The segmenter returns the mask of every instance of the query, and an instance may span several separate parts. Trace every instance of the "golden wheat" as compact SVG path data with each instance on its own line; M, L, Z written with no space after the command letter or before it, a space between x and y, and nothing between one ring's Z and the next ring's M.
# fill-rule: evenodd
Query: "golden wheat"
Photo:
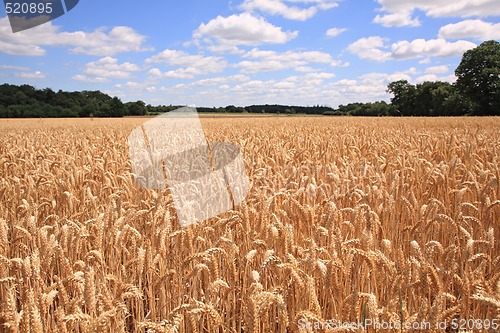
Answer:
M500 319L500 147L498 118L382 118L340 118L302 117L220 118L201 118L208 141L230 141L240 145L252 187L245 201L233 210L199 224L180 229L172 197L168 190L147 191L136 186L128 157L127 138L132 129L141 124L141 119L4 120L0 126L0 332L258 332L324 332L324 322L362 322L366 321L450 323L454 319ZM354 332L362 328L338 327L331 331Z

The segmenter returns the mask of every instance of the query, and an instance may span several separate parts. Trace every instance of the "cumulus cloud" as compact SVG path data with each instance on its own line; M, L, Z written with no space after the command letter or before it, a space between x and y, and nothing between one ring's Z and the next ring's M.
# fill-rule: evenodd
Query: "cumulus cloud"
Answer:
M331 37L335 37L348 30L345 28L331 28L326 31L326 36Z
M246 52L235 45L224 45L218 44L216 45L211 45L207 46L207 50L208 50L215 53L228 54L242 54Z
M334 86L339 86L343 87L354 86L357 84L357 80L349 79L343 79L332 83L331 85Z
M164 72L157 68L154 68L149 71L148 72L148 76L153 78L166 79L186 79L193 78L196 74L196 70L193 68L182 68L174 70L171 70Z
M333 77L333 73L311 73L301 76L290 76L280 80L250 80L246 82L238 84L223 91L226 97L228 93L233 99L236 98L243 104L267 104L279 103L293 105L304 105L318 103L318 100L326 100L333 101L335 94L330 90L325 88L324 80ZM322 85L322 89L318 89L318 85Z
M396 59L407 59L418 58L424 56L447 57L461 56L466 51L477 46L475 44L468 41L461 40L454 42L449 42L443 39L434 39L428 40L420 39L416 39L410 42L408 41L400 41L392 44L392 57Z
M235 67L241 68L241 72L246 73L254 73L280 70L292 68L303 68L312 63L330 64L334 62L330 54L318 51L306 51L302 52L292 51L281 52L266 50L262 50L255 48L243 55L243 58L247 59L236 64Z
M6 54L10 55L29 56L42 56L46 54L45 49L33 44L24 44L14 43L2 40L2 36L0 34L0 52Z
M198 75L221 72L227 67L227 61L221 57L209 56L205 56L197 54L189 54L183 51L167 49L160 53L145 60L147 64L161 63L178 68L164 72L157 68L151 69L148 73L150 76L160 78L179 78L177 79L192 78Z
M121 79L130 77L131 73L141 70L137 65L127 62L120 64L116 58L109 57L105 57L93 62L86 64L84 74L95 77L112 78L116 78Z
M379 36L372 36L359 39L348 46L347 50L363 59L382 62L393 59L412 59L431 56L436 57L451 57L460 56L466 51L477 46L469 41L460 40L453 42L449 42L443 39L433 39L429 40L421 39L416 39L411 41L403 40L392 44L389 51L386 39Z
M46 74L45 74L38 70L32 70L31 68L22 66L6 65L0 65L0 69L4 70L4 73L0 73L0 76L5 77L16 77L26 79L42 79L46 77Z
M272 44L283 44L298 36L298 31L283 31L281 27L275 26L263 19L254 16L249 13L241 13L243 14L233 15L226 17L219 16L206 23L202 23L193 34L194 39L199 39L204 37L213 38L221 44L236 45L249 45Z
M378 15L374 18L373 23L378 23L385 27L394 27L411 26L415 27L421 25L420 19L411 17L411 13L407 12L397 12L389 14L382 15Z
M301 79L304 80L305 84L311 86L316 86L321 85L323 84L325 80L331 79L335 77L335 73L320 72L322 73L308 73Z
M414 79L415 83L422 83L427 81L431 81L432 82L437 81L453 83L457 80L456 76L453 74L446 76L439 76L436 74L426 74Z
M0 69L13 70L25 71L29 71L30 69L31 68L19 66L7 65L0 65Z
M376 73L378 72L366 74L360 76L361 82L362 85L373 86L383 87L385 89L390 82L401 80L407 80L411 82L412 78L409 74L415 72L412 70L408 71L410 72L406 71L387 74L388 73Z
M362 59L382 62L391 59L391 53L382 49L386 49L386 39L379 36L372 36L368 37L362 38L350 44L347 48L348 51L356 55Z
M348 101L352 101L354 97L356 101L365 102L372 102L378 100L387 100L390 96L386 91L388 83L399 80L405 80L412 81L412 76L417 72L415 68L412 67L407 70L393 73L386 73L374 72L358 76L356 80L352 79L344 79L334 82L329 85L333 89L339 93L339 95Z
M448 73L449 71L449 67L445 65L442 65L438 66L433 66L429 67L424 71L428 74L439 74Z
M76 75L75 74L72 78L75 80L80 81L91 83L104 83L109 82L109 79L102 77L90 77L86 75L80 74Z
M292 1L278 0L245 0L240 8L247 11L259 11L271 15L280 15L287 19L303 21L310 19L321 10L327 10L338 6L337 2L326 0L296 0ZM291 6L286 3L291 1L295 4L306 4L306 7ZM312 3L314 5L308 5Z
M46 75L39 71L34 71L36 72L19 72L14 75L17 77L18 77L26 79L42 79L46 77Z
M190 84L192 86L209 86L238 82L244 82L250 80L248 76L240 74L237 74L237 75L218 77L209 78L196 81Z
M316 71L317 70L309 66L299 66L294 68L294 71L303 73L307 73Z
M383 16L377 15L374 22L389 26L393 26L416 25L418 22L418 18L415 19L410 16L417 10L424 12L426 16L435 17L472 17L476 16L481 17L496 16L500 15L500 7L497 0L457 0L453 1L445 0L435 0L431 1L421 0L410 0L406 1L396 0L378 0L382 11L386 13Z
M102 56L112 56L120 53L129 52L135 52L149 50L144 45L146 37L138 33L132 28L124 26L118 26L110 29L104 28L99 28L90 32L81 31L69 32L60 31L60 27L54 25L50 22L31 29L13 34L11 30L8 18L0 18L0 52L12 55L35 56L42 56L46 54L45 46L50 46L69 47L71 52L75 53Z
M452 24L448 24L440 28L439 33L439 38L450 39L471 38L479 40L488 40L492 39L496 40L500 39L500 23L494 23L482 21L483 20L466 20L456 23Z

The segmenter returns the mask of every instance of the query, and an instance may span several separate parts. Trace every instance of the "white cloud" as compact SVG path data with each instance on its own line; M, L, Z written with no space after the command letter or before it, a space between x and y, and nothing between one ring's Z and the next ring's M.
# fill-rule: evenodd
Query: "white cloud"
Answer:
M405 12L397 12L389 14L382 15L378 15L374 18L373 23L378 23L385 27L394 27L411 26L415 27L421 25L420 19L411 17L411 13Z
M380 49L386 48L386 41L384 38L377 36L372 36L368 37L362 38L350 44L347 48L348 51L352 53L357 55L359 58L369 60L382 62L390 59L392 53Z
M387 85L391 82L399 80L405 80L412 81L412 75L417 73L416 69L412 67L407 70L393 73L386 73L374 72L358 76L356 80L352 79L344 79L331 83L327 86L339 94L339 100L344 100L347 102L353 102L353 100L359 102L371 102L379 100L388 100L390 96L386 91Z
M432 40L417 39L410 41L403 40L392 44L390 52L385 39L379 36L370 36L372 37L361 38L348 46L347 50L355 54L362 59L382 62L393 59L411 59L430 56L439 57L453 57L460 56L466 51L477 46L475 44L468 41L461 40L453 42L449 42L443 39L430 39Z
M317 71L313 68L308 66L299 66L294 68L294 71L303 73L307 73Z
M5 73L0 73L0 76L5 77L16 77L26 79L42 79L46 77L46 74L45 74L38 70L34 71L32 71L32 69L28 67L9 65L0 65L0 69L4 70L7 72Z
M440 65L442 66L435 66L429 67L424 71L428 74L441 74L448 73L449 71L449 67L445 65Z
M197 55L189 54L183 51L166 49L160 53L145 60L147 64L156 63L164 63L173 67L181 67L163 73L157 68L151 69L148 73L150 76L160 78L180 78L178 79L192 78L198 75L221 72L227 67L227 61L220 57Z
M349 67L350 65L350 63L348 62L343 62L339 60L333 60L330 64L330 66L335 67Z
M500 8L498 0L457 0L453 1L445 0L408 0L404 1L398 0L377 0L381 6L381 10L387 13L383 16L378 15L379 19L375 19L376 23L386 24L393 21L401 23L408 22L404 25L412 25L412 23L416 23L415 19L411 18L411 14L417 10L424 12L426 16L435 17L472 17L476 16L481 17L496 16L500 15ZM396 20L399 14L400 20ZM401 20L404 16L407 19ZM390 15L397 15L392 17Z
M208 86L224 84L226 83L241 82L249 81L250 79L247 75L238 74L236 75L221 77L217 77L199 80L194 82L189 85L193 86Z
M92 83L105 83L110 81L106 78L100 77L90 77L85 75L79 74L80 75L75 75L72 77L74 80Z
M139 99L141 99L141 93L144 92L155 92L159 89L150 82L147 81L143 82L129 81L124 84L118 83L113 86L117 89L127 90L127 97L132 101Z
M336 97L339 95L331 89L324 89L326 85L322 83L334 76L332 73L311 73L312 75L295 75L286 77L282 79L253 79L246 77L235 75L235 81L232 81L233 76L225 78L213 78L214 80L209 81L210 85L205 85L207 81L201 80L202 88L197 84L174 85L170 87L163 87L159 90L175 99L173 101L169 100L168 103L192 104L208 106L216 106L234 104L234 105L267 104L310 105L320 103L325 104L329 103L333 104L337 102Z
M76 53L110 56L126 52L134 52L152 50L142 45L146 38L145 36L141 35L131 28L124 26L113 27L106 35L103 28L98 29L91 33L78 32L72 33L67 33L68 43L74 43L75 47L71 50Z
M280 90L288 90L296 88L297 85L296 82L292 81L283 81L275 83L272 86L272 88Z
M304 77L300 79L303 80L305 85L312 86L316 86L321 85L323 84L325 80L330 79L335 77L335 74L331 73L322 72L320 73L309 73L304 76Z
M40 72L41 71L36 71L34 72L20 72L15 74L16 77L18 77L26 79L41 79L45 78L46 75Z
M430 58L429 56L425 58L421 60L420 59L418 63L421 64L430 64L432 60L431 61L431 56Z
M456 81L457 77L453 74L446 76L439 76L435 74L425 74L425 75L418 77L414 80L416 84L417 83L422 83L428 81L434 82L435 81L439 81L452 83Z
M398 72L390 74L384 73L372 73L366 74L359 76L362 85L372 86L376 87L377 86L385 89L389 83L400 80L406 80L411 81L412 79L407 70L402 72ZM410 70L409 72L413 74L413 70Z
M215 53L230 54L241 54L245 53L245 51L240 49L235 45L224 45L219 44L215 45L211 45L207 47L208 50Z
M232 15L228 17L219 16L205 24L203 22L194 33L193 36L196 40L204 37L215 38L220 44L237 45L284 44L298 35L298 31L282 31L282 28L273 25L262 18L258 18L248 13L243 13L238 15Z
M271 15L280 15L287 19L303 21L310 19L320 10L327 10L338 6L337 2L326 0L296 0L292 1L278 0L245 0L240 8L247 11L259 11ZM286 2L292 2L296 4L301 3L308 4L313 3L314 5L305 8L301 7L287 5Z
M243 58L247 59L236 64L235 67L241 68L242 73L254 73L280 70L294 68L308 69L306 66L312 63L316 63L329 64L334 62L330 54L318 51L306 51L302 52L292 51L281 52L265 50L262 50L255 48L243 55Z
M450 39L471 38L479 40L488 40L492 39L496 40L500 39L500 23L485 22L481 20L466 20L453 24L448 24L442 27L439 31L439 38Z
M120 64L116 58L109 57L105 57L93 62L88 63L85 67L84 73L88 76L92 77L115 78L120 79L129 78L132 72L140 71L140 69L137 65L127 62Z
M345 28L331 28L326 31L326 36L331 37L335 37L348 30Z
M141 83L133 81L129 81L124 84L115 84L115 88L122 89L120 88L134 89L132 90L140 89L144 88L144 85Z
M188 79L192 78L197 74L197 70L195 68L189 67L191 68L182 68L174 70L163 72L160 69L156 68L151 69L148 73L148 76L153 77L151 78L168 79Z
M400 41L392 44L392 57L396 59L408 59L417 58L425 56L446 57L454 57L461 56L466 51L477 46L475 44L468 41L461 40L454 42L449 42L443 39L434 39L428 40L420 39L416 39L410 42L408 41Z
M319 73L309 73L304 76L305 79L321 80L333 78L335 77L335 75L334 73L330 73L323 72Z
M302 61L322 63L329 63L333 60L330 54L318 51L307 51L301 52L291 51L281 52L265 50L254 48L243 56L244 58L257 59L274 60L287 62L288 61Z
M336 86L355 86L357 84L357 80L345 79L343 79L332 83L331 85Z
M25 71L29 71L30 69L31 68L18 66L6 65L0 65L0 69L13 70Z
M20 44L16 43L8 42L1 40L2 36L0 34L0 52L6 54L10 55L29 56L42 56L46 54L46 51L42 48L36 45L32 44Z
M72 32L61 32L60 27L52 25L52 21L31 29L13 34L9 24L8 18L0 18L0 52L13 55L38 56L42 56L46 54L46 50L42 46L52 46L69 47L71 52L75 53L102 56L110 56L126 52L135 52L149 50L142 45L145 41L146 37L137 33L134 29L124 26L120 26L114 27L110 30L103 28L99 28L91 32L78 31Z

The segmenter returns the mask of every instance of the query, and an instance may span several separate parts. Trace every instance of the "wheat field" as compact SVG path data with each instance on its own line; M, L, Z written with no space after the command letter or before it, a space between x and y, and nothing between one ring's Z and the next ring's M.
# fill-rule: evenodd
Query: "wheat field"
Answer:
M500 321L500 118L438 118L206 117L201 120L208 140L238 143L241 149L252 188L245 201L234 209L200 224L180 228L169 190L146 191L136 185L129 161L127 135L145 120L138 118L115 119L3 120L0 127L0 332L159 332L383 332L395 329L345 326L329 327L320 324L327 322L426 322L438 325L426 331L457 332L452 320ZM473 329L469 332L499 332L493 328ZM401 327L398 331L419 331Z

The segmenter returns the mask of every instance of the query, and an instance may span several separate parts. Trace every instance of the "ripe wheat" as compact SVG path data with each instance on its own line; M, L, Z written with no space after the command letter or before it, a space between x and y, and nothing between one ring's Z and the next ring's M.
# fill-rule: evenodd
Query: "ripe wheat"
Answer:
M367 319L382 321L450 322L453 318L500 319L500 147L498 118L414 119L260 117L256 118L202 118L208 141L231 141L240 145L252 185L250 193L239 207L199 224L180 229L169 190L148 191L137 187L131 170L125 138L141 119L47 120L7 120L0 125L0 332L276 332L311 331L303 322L361 322ZM338 327L337 332L354 330Z

